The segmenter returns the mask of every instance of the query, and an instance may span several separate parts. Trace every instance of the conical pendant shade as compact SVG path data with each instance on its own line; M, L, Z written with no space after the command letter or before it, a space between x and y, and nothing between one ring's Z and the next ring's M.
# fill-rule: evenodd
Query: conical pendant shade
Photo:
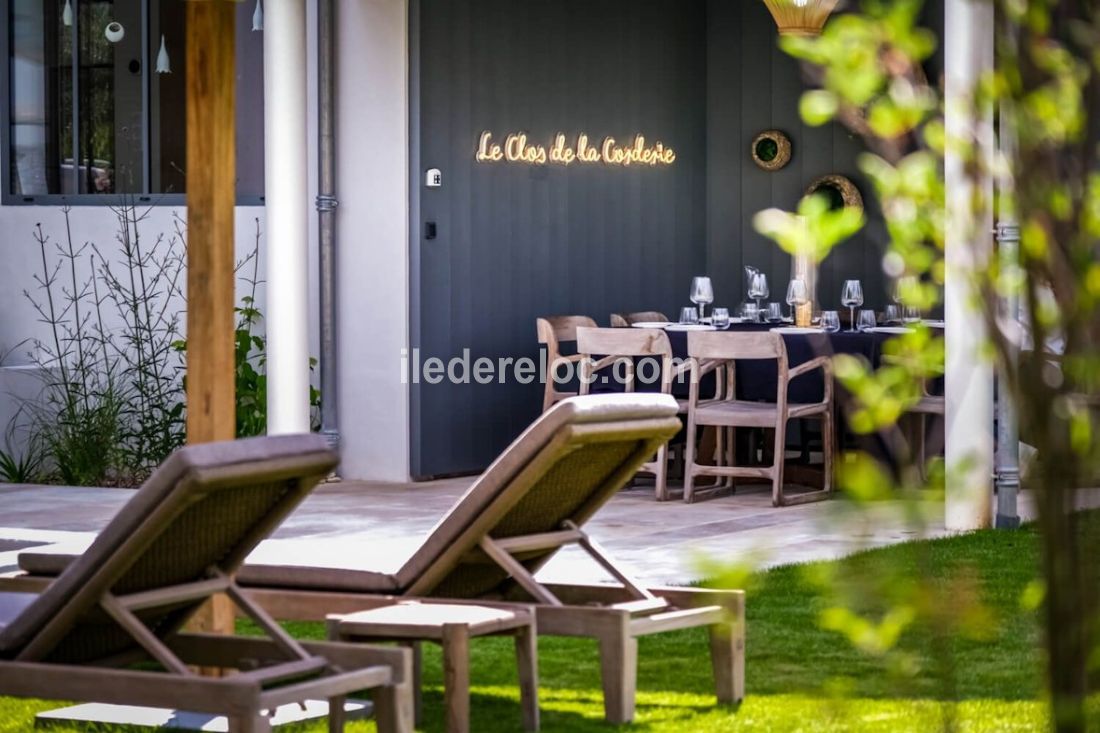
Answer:
M164 35L162 34L160 47L157 58L156 67L156 73L171 73L170 59L166 47Z
M814 36L819 35L829 16L837 4L838 0L764 0L774 19L781 34L788 35Z
M256 0L256 4L252 19L252 31L263 31L263 9L261 4L261 0Z
M73 11L71 5L71 0L65 0L62 15L62 21L65 27L71 27L73 22Z

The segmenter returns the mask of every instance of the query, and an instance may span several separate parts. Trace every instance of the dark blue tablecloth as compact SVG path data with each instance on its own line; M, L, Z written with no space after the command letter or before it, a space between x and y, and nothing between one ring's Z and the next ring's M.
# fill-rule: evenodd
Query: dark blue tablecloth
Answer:
M783 336L788 355L788 364L792 368L819 356L830 356L842 353L862 356L873 366L877 367L881 361L882 345L893 335L880 333L842 332L837 333L787 334ZM736 367L737 399L774 402L777 394L777 366L774 359L764 360L738 360ZM790 402L812 403L823 399L822 373L816 370L791 381L788 396ZM610 369L604 369L590 388L593 393L621 392L624 387L613 379ZM687 359L687 331L667 330L675 359ZM768 324L731 324L729 331L767 331L775 326ZM682 398L688 397L689 383L687 375L673 383L673 395ZM701 387L701 395L713 394L713 378L711 374ZM636 385L637 391L658 391L660 387L658 382ZM643 373L656 374L656 369L638 369Z

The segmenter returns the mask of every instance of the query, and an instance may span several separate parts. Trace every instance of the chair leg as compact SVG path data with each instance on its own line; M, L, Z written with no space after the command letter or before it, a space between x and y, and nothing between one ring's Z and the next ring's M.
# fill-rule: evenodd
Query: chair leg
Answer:
M446 730L450 733L469 733L469 627L464 624L444 624L442 634L442 650L444 674L444 692L446 716Z
M915 447L913 452L917 463L918 471L918 475L921 481L926 480L926 451L925 447L926 431L927 426L926 421L926 415L922 413L915 416L916 427L915 430Z
M822 414L823 478L823 490L831 493L833 488L834 463L836 450L836 434L835 417L833 411L830 409Z
M629 616L624 613L621 617L621 623L612 628L603 630L599 638L602 683L604 696L605 719L613 724L623 724L631 721L634 715L637 666L637 640L629 634Z
M346 712L345 710L346 696L337 696L328 699L329 710L328 713L328 727L329 733L343 733L346 721Z
M772 460L773 502L773 506L783 506L785 502L784 491L784 478L786 423L785 415L781 417L775 428L775 436Z
M540 716L538 700L538 669L537 636L530 626L519 628L515 636L515 646L519 680L524 731L538 731L540 727Z
M736 451L737 447L736 442L736 428L730 427L726 429L726 442L725 449L727 453L727 461L725 465L730 466L735 466L737 462L737 458ZM736 478L731 476L728 479L731 492L736 492Z
M712 625L709 630L711 656L717 699L720 704L732 704L740 702L744 696L745 659L744 654L744 620L739 618L729 622Z
M379 733L411 733L414 729L414 712L412 682L407 681L399 685L392 685L376 688L371 692L374 704L374 715Z
M694 413L689 413L686 432L685 449L685 456L683 502L692 504L694 500L694 490L696 455L696 427Z
M420 726L422 719L423 702L422 681L422 646L419 641L401 642L399 645L408 648L412 651L412 668L411 695L413 722L414 726Z
M228 729L229 733L270 733L271 727L269 718L262 714L258 713L253 715L239 716L231 717L228 721Z
M657 464L655 472L655 492L657 501L667 501L669 497L667 481L668 473L668 447L666 442L659 449L657 453Z

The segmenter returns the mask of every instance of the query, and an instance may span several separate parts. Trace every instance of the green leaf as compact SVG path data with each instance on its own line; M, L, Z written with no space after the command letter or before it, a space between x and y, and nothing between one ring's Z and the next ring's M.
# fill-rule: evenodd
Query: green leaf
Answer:
M801 98L799 106L800 113L804 121L810 126L821 126L831 121L838 111L839 105L836 95L826 90L812 90L804 93Z

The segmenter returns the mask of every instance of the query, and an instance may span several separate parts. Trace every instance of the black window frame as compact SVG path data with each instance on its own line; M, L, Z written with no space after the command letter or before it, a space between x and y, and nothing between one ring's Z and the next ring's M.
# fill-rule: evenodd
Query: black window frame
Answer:
M136 202L150 206L183 207L187 201L187 193L125 193L103 194L46 194L28 195L12 193L11 158L12 113L11 86L13 69L12 44L11 0L0 0L0 9L3 31L0 35L0 56L4 70L0 77L0 181L0 206L69 206L118 207ZM148 60L150 56L148 21L148 0L142 0L143 35L142 40L144 60L142 72L144 86L143 97L143 182L146 189L149 184L150 148L148 134L149 115L148 102ZM261 194L237 194L235 206L265 206L265 197ZM74 14L73 35L78 32L79 14Z

